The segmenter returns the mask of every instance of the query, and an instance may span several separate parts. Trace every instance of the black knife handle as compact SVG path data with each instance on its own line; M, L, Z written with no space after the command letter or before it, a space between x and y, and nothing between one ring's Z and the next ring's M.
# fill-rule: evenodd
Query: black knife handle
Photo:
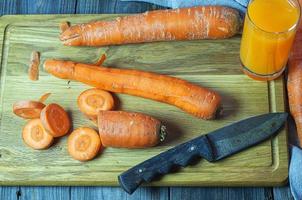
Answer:
M177 166L186 167L194 157L202 157L209 161L214 161L214 153L212 149L211 144L207 136L202 136L195 139L177 146L166 151L143 162L131 168L118 176L118 180L121 186L127 193L132 194L142 182L150 182L155 176L160 174L163 175L169 173L172 166Z

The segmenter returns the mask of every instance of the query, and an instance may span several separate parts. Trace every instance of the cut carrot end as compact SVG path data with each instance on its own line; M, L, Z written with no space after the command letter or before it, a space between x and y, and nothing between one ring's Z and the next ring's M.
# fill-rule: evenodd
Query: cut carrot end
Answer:
M29 121L28 121L26 125L24 127L22 133L22 137L24 142L30 147L34 149L45 149L49 147L52 143L54 139L53 136L48 133L43 126L40 119L33 119Z
M98 133L94 130L90 128L86 127L82 127L73 131L68 138L68 151L71 156L72 157L77 160L82 161L87 161L93 159L98 153L101 148L101 141Z
M42 110L45 106L43 103L36 101L19 101L15 103L14 102L13 109L13 113L22 118L28 119L32 119L39 118Z
M29 79L33 81L37 81L39 78L39 68L40 60L40 56L39 52L35 51L33 51L31 55L31 58L29 67L28 71L29 77Z

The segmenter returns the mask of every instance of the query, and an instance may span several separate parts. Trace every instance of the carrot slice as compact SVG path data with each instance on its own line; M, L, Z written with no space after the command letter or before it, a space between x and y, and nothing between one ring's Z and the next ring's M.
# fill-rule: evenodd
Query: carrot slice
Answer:
M114 100L111 94L109 92L99 89L94 88L86 90L80 94L77 101L80 111L84 113L86 115L91 119L97 121L98 111L103 110L112 110L114 106Z
M40 57L39 52L35 51L33 51L31 55L31 58L29 67L28 71L29 77L29 79L33 81L37 81L39 78L39 71Z
M33 120L29 120L23 129L22 134L23 141L30 147L34 149L45 149L49 147L52 143L54 139L53 136L48 133L43 126L40 119L31 119Z
M70 26L69 22L65 21L63 22L61 22L60 25L60 30L62 34L66 29L68 29Z
M93 65L102 65L103 63L106 59L107 58L105 54L103 54L99 57L98 61Z
M43 109L40 116L42 123L45 128L51 135L55 137L59 137L64 135L68 133L69 130L71 125L69 117L67 113L60 105L53 103L48 105L44 108Z
M39 99L39 102L44 103L48 98L51 94L52 93L47 93L43 94Z
M22 100L24 101L19 101L13 104L13 113L22 118L29 119L39 118L42 110L45 106L46 105L42 103L37 101L30 101Z
M68 138L68 151L71 156L76 160L85 161L93 159L98 153L102 145L101 146L101 141L98 133L94 130L90 128L86 127L82 127L73 131Z

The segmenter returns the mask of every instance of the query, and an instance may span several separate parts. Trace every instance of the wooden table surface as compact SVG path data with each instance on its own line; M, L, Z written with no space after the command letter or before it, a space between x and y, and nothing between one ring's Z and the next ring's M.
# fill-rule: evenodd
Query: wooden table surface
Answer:
M73 199L113 199L142 199L147 200L151 199L158 200L179 199L183 200L192 199L196 200L200 199L209 200L243 200L241 199L250 200L284 200L293 199L288 186L272 188L243 188L199 187L172 187L150 188L140 188L131 196L126 193L121 189L117 187L23 187L0 187L0 200L31 199L46 199L53 200L60 199L64 200ZM70 14L111 13L134 13L163 8L158 6L146 3L126 2L122 2L118 0L0 0L0 15L15 14Z

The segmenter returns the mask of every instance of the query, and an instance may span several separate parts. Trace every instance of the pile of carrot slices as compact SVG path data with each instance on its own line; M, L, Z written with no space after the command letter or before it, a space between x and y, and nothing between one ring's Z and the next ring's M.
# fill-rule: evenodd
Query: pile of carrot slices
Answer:
M121 111L112 111L115 106L114 99L110 93L100 89L92 88L84 91L79 95L77 101L79 109L84 115L94 122L99 128L98 132L92 128L88 127L80 127L71 131L72 123L70 118L64 108L58 104L52 103L46 105L45 102L51 94L47 93L40 97L39 101L29 100L24 100L16 102L13 106L13 113L20 117L28 120L23 129L22 133L22 137L25 144L30 147L37 150L46 149L51 146L55 138L63 137L71 132L68 137L67 144L68 153L73 158L80 161L87 161L95 158L103 147L130 148L142 148L154 146L164 140L166 133L165 128L160 121L150 116L141 113L137 113Z

